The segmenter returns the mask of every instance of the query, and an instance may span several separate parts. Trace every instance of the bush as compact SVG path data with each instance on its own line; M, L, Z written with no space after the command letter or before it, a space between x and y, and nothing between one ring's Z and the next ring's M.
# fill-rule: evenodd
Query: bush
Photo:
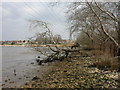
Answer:
M112 70L110 71L116 70L117 71L119 66L118 61L118 60L108 57L104 56L105 57L102 57L97 61L94 63L93 62L93 66L97 67L98 69L105 70Z

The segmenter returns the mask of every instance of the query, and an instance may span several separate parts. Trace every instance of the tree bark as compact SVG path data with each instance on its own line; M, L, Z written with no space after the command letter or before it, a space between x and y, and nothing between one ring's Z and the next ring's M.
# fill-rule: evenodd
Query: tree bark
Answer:
M118 3L118 42L120 46L120 0ZM119 67L120 65L120 47L119 45L117 52L118 59L119 63ZM120 67L119 68L119 73L120 71Z

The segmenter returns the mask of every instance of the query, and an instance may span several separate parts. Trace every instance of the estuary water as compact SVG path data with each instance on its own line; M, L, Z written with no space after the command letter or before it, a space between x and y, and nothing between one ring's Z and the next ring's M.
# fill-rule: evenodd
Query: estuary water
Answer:
M26 83L26 82L31 80L34 77L32 76L36 76L39 75L43 73L45 67L37 65L36 63L35 65L35 57L41 54L37 52L32 48L30 47L14 46L16 47L12 46L2 46L2 85L3 89L5 87L15 87L15 86L17 87L21 85Z

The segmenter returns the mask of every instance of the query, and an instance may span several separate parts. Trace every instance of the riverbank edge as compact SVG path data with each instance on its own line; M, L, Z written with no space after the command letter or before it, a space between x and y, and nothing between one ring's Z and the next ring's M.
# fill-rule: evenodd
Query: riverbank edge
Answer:
M12 47L19 46L32 47L67 47L65 46L70 47L73 45L63 44L64 45L60 44L54 44L56 45L50 44L52 45L0 45L1 46L14 46Z
M84 71L84 69L85 69L85 72L82 73L86 73L86 70L88 73L91 68L88 67L86 68L86 64L83 64L83 67L82 66L79 66L82 61L83 63L88 63L89 64L88 60L87 62L86 61L84 61L86 58L84 58L84 60L81 59L80 61L78 61L79 58L77 58L77 60L72 58L72 61L70 59L65 59L64 61L58 61L53 64L52 68L48 69L48 72L44 74L43 76L41 77L41 74L40 77L38 76L39 77L38 80L36 80L35 81L34 80L29 82L29 83L27 83L19 88L76 88L76 87L74 87L74 85L76 82L73 83L73 82L71 86L68 86L68 87L64 86L63 87L60 85L60 83L59 83L59 77L62 77L62 76L66 77L66 75L65 76L63 74L66 74L66 72L70 71L70 73L69 74L73 74L76 73L75 71L79 70L79 69L76 69L79 66L80 68L81 72L83 68L83 71ZM113 80L113 81L111 81L112 83L109 83L112 84L110 86L115 84L115 86L112 87L118 88L116 86L117 85L117 82L115 80L113 80L113 78L118 78L118 73L115 72L111 72L111 71L102 71L96 68L94 68L95 69L90 71L90 73L93 73L94 74L94 73L97 73L100 74L101 73L101 75L105 76L105 78L107 77L108 79ZM59 72L59 73L62 72L62 74L59 74L60 75L56 74L56 72ZM99 87L98 85L98 88L101 88L102 86ZM76 61L76 63L74 63L74 60ZM72 68L70 70L69 69L72 66ZM107 85L106 83L101 83ZM48 86L44 86L44 84ZM91 88L86 86L87 88ZM74 73L71 73L71 72L74 72ZM76 70L74 71L75 68ZM54 76L56 74L56 76ZM58 79L58 81L56 81ZM73 87L71 87L73 85ZM105 87L107 87L106 85ZM94 78L91 78L94 79ZM112 78L112 79L109 79ZM53 79L53 80L50 80ZM56 85L56 86L53 86ZM74 64L76 64L74 65ZM73 70L72 69L73 68ZM88 76L90 76L88 75ZM99 78L99 79L101 79ZM51 84L49 85L49 84ZM82 67L82 68L81 67ZM85 68L86 68L86 69ZM102 73L101 73L102 72ZM76 74L77 75L77 74ZM55 81L54 81L55 80ZM64 80L63 80L64 81ZM96 83L97 84L97 83ZM53 84L53 85L52 85ZM109 85L109 84L108 84ZM103 85L104 86L104 85ZM109 87L108 88L109 88Z

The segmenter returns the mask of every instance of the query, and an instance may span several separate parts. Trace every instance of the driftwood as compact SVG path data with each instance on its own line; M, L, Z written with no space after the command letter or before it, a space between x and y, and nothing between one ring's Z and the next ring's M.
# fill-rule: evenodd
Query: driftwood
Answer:
M40 57L37 58L36 61L38 64L41 65L42 63L53 62L53 61L61 61L64 60L64 59L69 57L69 55L71 52L80 52L80 49L62 48L61 49L57 47L53 47L56 48L56 50L51 47L48 45L48 47L53 53L50 54L50 55L46 55L47 57L46 59L40 60ZM37 51L41 52L43 54L43 52L41 50L37 49ZM45 55L45 54L44 55Z
M76 42L77 43L74 43L71 47L71 49L75 48L80 47L80 44Z
M86 51L95 50L93 48L81 47L77 48L79 47L75 48L68 47L62 48L55 46L56 47L52 47L48 45L47 45L46 49L47 48L51 51L53 52L49 54L49 55L45 53L46 54L43 53L44 52L38 49L36 50L42 53L41 54L46 55L44 56L48 57L42 60L37 60L36 58L37 63L40 65L43 63L51 62L56 61L61 61L65 59L66 58L70 58L75 56L72 55L71 57L71 53L78 52L80 56L78 57L89 57L91 56L85 53L83 53L81 52L85 50Z
M30 20L31 23L30 28L31 30L36 28L40 28L40 30L44 30L40 32L39 35L43 35L41 36L49 38L52 42L53 46L48 45L47 44L45 48L48 48L44 50L43 51L41 47L41 50L39 47L39 43L35 45L37 45L38 45L38 47L36 46L34 49L39 52L43 55L47 57L46 59L42 60L39 59L41 58L37 58L36 60L40 66L42 63L51 62L56 60L60 60L61 61L68 57L70 52L79 52L79 50L73 49L79 46L79 45L80 44L76 43L70 48L66 46L65 48L59 47L58 48L57 43L55 39L51 29L50 28L49 24L47 22L36 20Z

